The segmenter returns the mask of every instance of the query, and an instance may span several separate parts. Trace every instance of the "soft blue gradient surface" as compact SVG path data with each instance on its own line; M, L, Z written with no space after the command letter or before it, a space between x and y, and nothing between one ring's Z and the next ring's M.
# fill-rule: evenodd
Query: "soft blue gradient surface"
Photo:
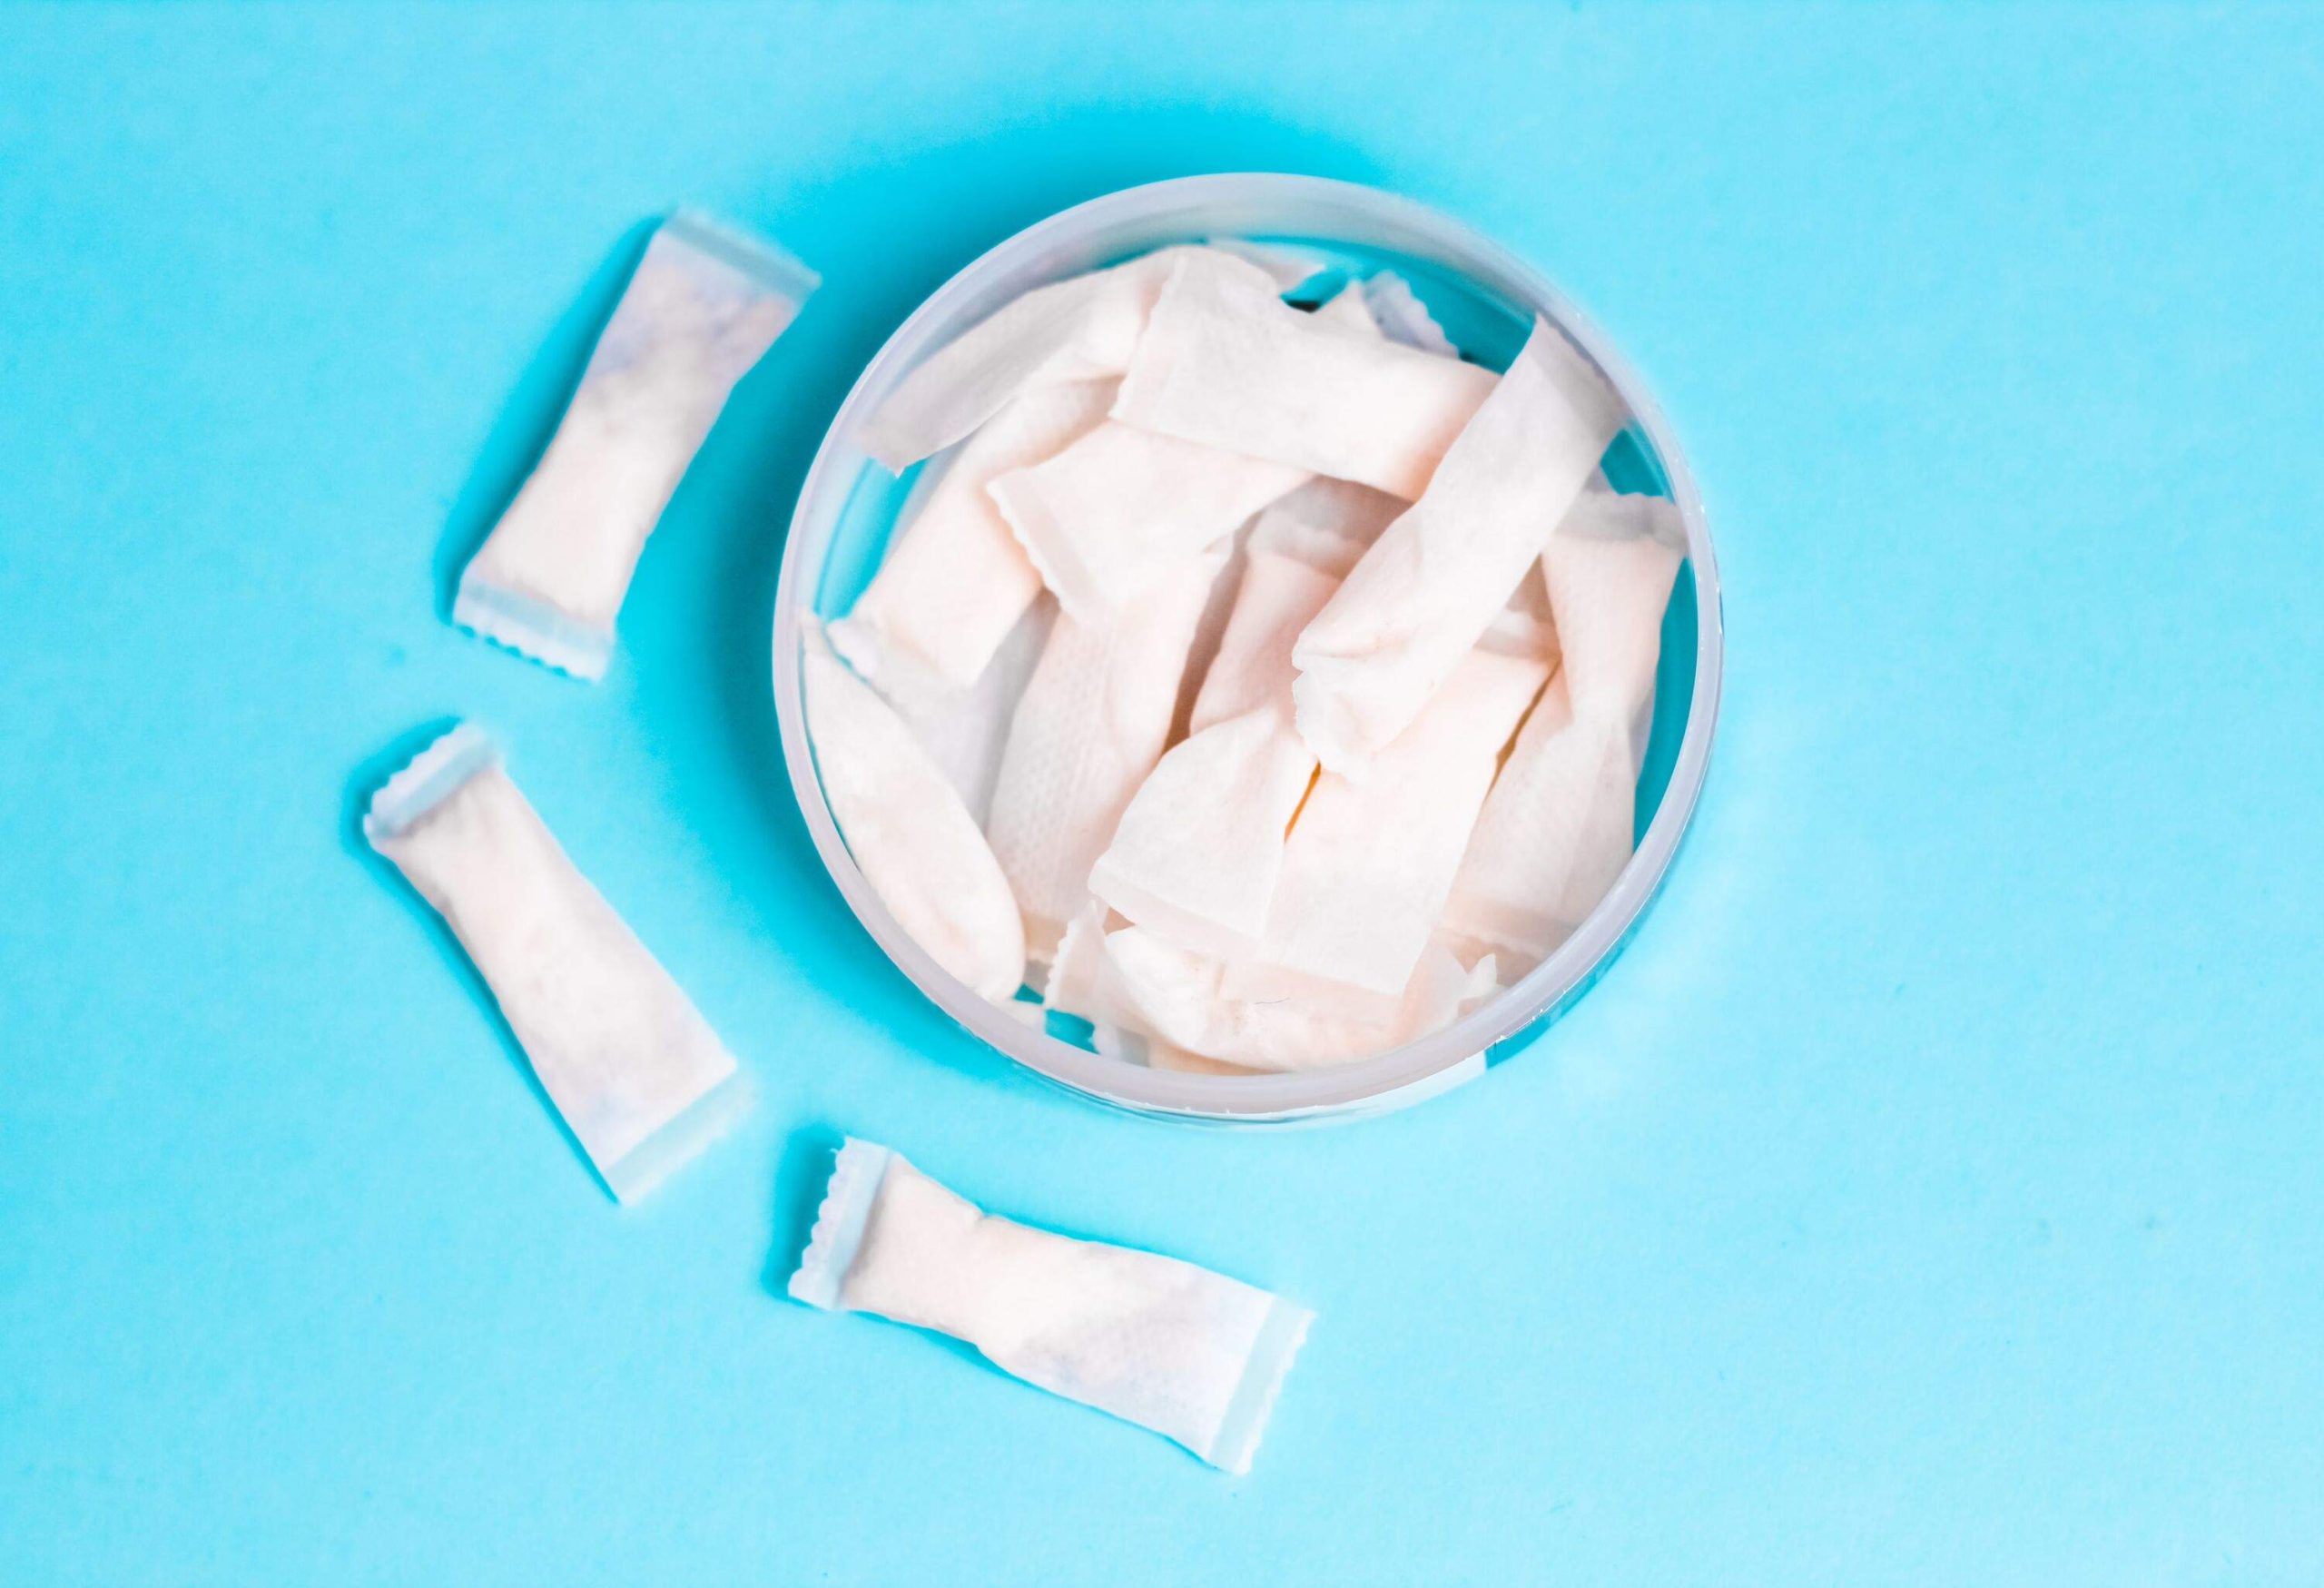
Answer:
M0 1579L11 1584L773 1582L2311 1583L2324 1578L2324 15L2200 8L1115 5L0 10ZM880 957L818 869L780 774L763 674L780 526L824 418L891 326L970 254L1062 203L1156 175L1232 167L1302 170L1392 185L1472 221L1546 267L1637 360L1693 454L1721 538L1732 663L1713 783L1666 897L1626 958L1561 1027L1479 1083L1407 1115L1338 1130L1230 1136L1109 1118L1008 1071L944 1024ZM1322 1314L1252 1476L1238 1482L901 1327L811 1313L773 1294L839 1130L881 1139L998 1209L1182 1254L1285 1291ZM389 753L455 715L493 725L547 821L760 1075L763 1104L740 1135L641 1209L614 1208L551 1122L446 941L353 838L350 813ZM446 629L444 586L538 445L650 215L682 199L770 231L829 284L734 404L645 557L608 684L581 688Z

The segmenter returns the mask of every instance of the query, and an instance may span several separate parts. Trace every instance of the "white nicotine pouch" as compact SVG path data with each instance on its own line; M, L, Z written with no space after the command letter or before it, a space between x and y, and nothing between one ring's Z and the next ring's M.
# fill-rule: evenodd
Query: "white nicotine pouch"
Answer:
M1194 634L1226 554L1217 549L1184 559L1106 626L1083 626L1060 616L1010 722L986 831L1022 912L1029 956L1046 963L1068 922L1085 905L1091 868L1110 840L1123 811L1163 753Z
M1483 369L1384 340L1377 331L1324 313L1303 313L1206 255L1183 258L1161 291L1125 375L1112 417L1132 426L1370 486L1408 500L1419 498L1448 449L1495 386L1497 377Z
M1558 948L1604 896L1632 852L1636 771L1628 725L1575 716L1568 692L1569 674L1561 669L1528 718L1477 821L1445 908L1443 925L1463 941L1489 948L1504 960L1510 978L1523 974Z
M1113 421L1103 425L1047 460L1000 477L990 485L992 499L1068 617L1086 624L1106 623L1167 567L1227 538L1252 516L1311 478L1296 467L1228 452Z
M478 730L464 724L434 743L377 792L364 821L366 837L442 916L485 980L549 1098L616 1199L633 1201L695 1155L746 1110L749 1090L734 1060L676 983L573 864L503 769L494 745Z
M1305 1071L1378 1054L1443 1028L1496 991L1496 961L1488 953L1466 970L1446 943L1430 942L1400 995L1384 996L1285 972L1214 959L1177 946L1137 925L1105 932L1094 912L1077 919L1061 944L1046 998L1051 1007L1142 1038L1147 1062L1155 1068L1197 1069L1224 1062L1246 1070ZM1189 1066L1187 1055L1206 1062Z
M1318 476L1269 506L1256 518L1247 544L1252 550L1272 550L1308 564L1337 581L1345 576L1390 524L1403 514L1409 503L1354 483Z
M1025 951L1021 917L999 863L952 784L891 708L811 636L803 661L803 689L808 727L822 786L858 868L903 930L944 970L978 994L999 1003L1009 1001L1024 980Z
M1651 705L1663 618L1685 551L1683 524L1675 503L1662 498L1592 489L1580 498L1543 552L1541 564L1577 715L1642 726Z
M658 228L596 346L552 439L522 488L464 571L451 614L455 624L579 678L601 678L615 642L615 623L643 547L736 384L790 323L817 282L812 272L774 247L681 211Z
M1327 770L1360 778L1368 761L1409 725L1501 613L1585 484L1622 420L1622 405L1596 370L1551 327L1541 321L1498 386L1453 444L1420 501L1383 532L1300 639L1294 654L1300 676L1295 690L1300 731Z
M896 535L885 559L846 617L829 626L830 642L863 678L894 697L933 699L969 692L1041 592L1040 578L987 489L995 478L1056 455L1103 421L1115 390L1112 381L1061 382L1034 389L1012 399L940 466L944 472Z
M1186 557L1224 541L1264 508L1319 483L1305 469L1190 441L1110 420L1050 457L992 480L990 494L1018 540L1068 616L1087 625L1106 622L1160 573ZM1310 316L1374 340L1379 335L1358 291L1351 287ZM1315 511L1329 511L1339 503L1315 502Z
M1089 891L1132 921L1184 947L1223 958L1254 952L1265 927L1291 821L1309 786L1316 764L1291 723L1291 641L1334 589L1334 579L1290 557L1253 549L1219 647L1196 699L1188 738L1169 749L1138 789L1090 873Z
M1258 960L1266 964L1392 996L1403 991L1437 922L1504 748L1548 675L1544 662L1479 649L1471 651L1414 722L1375 758L1361 784L1325 770L1316 782L1286 842Z
M1556 950L1604 898L1632 854L1637 779L1651 705L1663 613L1682 557L1683 532L1675 506L1665 499L1592 490L1575 505L1542 557L1562 656L1561 669L1521 732L1482 812L1445 910L1446 929L1502 954L1513 979Z
M1215 1467L1246 1474L1314 1314L1273 1294L1181 1260L1117 1246L1070 1238L986 1213L926 1176L889 1149L851 1138L840 1151L806 1250L788 1286L793 1298L828 1311L862 1311L963 1340L1015 1377L1173 1439Z
M1111 267L1049 283L1021 294L933 353L904 377L865 423L862 439L866 451L896 474L969 436L1017 395L1045 384L1118 378L1126 370L1163 283L1182 257L1200 256L1227 276L1252 285L1264 297L1274 297L1313 273L1311 267L1269 251L1186 246L1160 250Z

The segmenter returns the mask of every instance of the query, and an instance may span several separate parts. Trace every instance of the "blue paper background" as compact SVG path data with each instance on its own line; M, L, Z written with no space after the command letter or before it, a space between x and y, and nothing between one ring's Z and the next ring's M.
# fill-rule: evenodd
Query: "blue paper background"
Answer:
M1045 1581L2309 1583L2324 1577L2324 603L2313 575L2324 497L2324 15L2216 7L567 6L7 9L0 13L0 1581L30 1583ZM1666 898L1628 956L1562 1027L1480 1083L1401 1118L1295 1135L1225 1135L1109 1118L1009 1072L946 1026L879 956L820 873L777 767L763 656L780 526L823 419L900 315L972 252L1061 204L1147 177L1233 167L1306 170L1401 188L1494 232L1552 272L1642 366L1698 464L1724 553L1732 666L1714 781ZM1177 1253L1289 1292L1323 1314L1251 1478L1237 1482L901 1327L809 1313L770 1294L837 1130L875 1135L999 1209ZM456 714L495 725L547 821L762 1077L763 1107L743 1132L642 1209L615 1209L548 1119L446 942L352 839L353 803L393 750ZM440 587L523 472L651 214L683 198L773 232L830 283L732 407L645 559L614 677L591 692L444 628Z

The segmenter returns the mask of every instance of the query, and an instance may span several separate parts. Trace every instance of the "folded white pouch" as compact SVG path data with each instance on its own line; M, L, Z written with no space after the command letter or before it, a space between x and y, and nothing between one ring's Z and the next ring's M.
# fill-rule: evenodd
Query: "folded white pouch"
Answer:
M1093 901L1073 915L1059 936L1041 992L1046 1007L1090 1021L1099 1032L1119 1032L1126 1029L1118 1016L1133 1011L1110 981L1110 964L1104 946L1108 932L1125 928L1126 923L1101 902ZM1141 1024L1134 1035L1147 1034Z
M1116 1246L1074 1239L985 1214L885 1148L851 1138L841 1149L807 1248L788 1286L793 1297L819 1308L866 1312L962 1339L1017 1378L1170 1437L1215 1467L1246 1473L1285 1376L1312 1322L1313 1313L1263 1290L1177 1259Z
M932 683L913 669L891 667L885 684L875 687L943 773L980 827L989 814L1002 753L1014 713L1043 652L1058 616L1056 602L1044 592L1006 636L973 686L965 692ZM850 638L861 640L861 629L851 632Z
M1190 736L1169 750L1137 790L1089 874L1089 891L1125 916L1182 946L1223 957L1255 952L1267 919L1288 827L1312 780L1315 764L1290 720L1291 642L1334 586L1331 578L1295 560L1265 551L1250 554L1228 626L1194 707Z
M1068 615L1087 625L1106 622L1164 568L1226 538L1261 509L1314 478L1298 467L1226 451L1115 421L1098 427L1060 451L991 480L990 495L1016 538ZM1313 317L1367 336L1378 335L1360 291L1352 286L1313 312Z
M1443 912L1445 929L1501 953L1513 980L1555 951L1604 897L1632 853L1636 771L1632 734L1627 724L1610 719L1576 719L1568 692L1569 672L1561 670L1528 718L1478 819Z
M1182 259L1158 297L1122 383L1113 417L1138 427L1369 485L1408 499L1418 498L1445 451L1497 382L1491 371L1397 344L1319 314L1301 313L1244 276L1221 269L1206 255Z
M812 637L803 661L803 686L808 726L824 793L860 870L901 927L947 972L982 997L1002 1003L1011 999L1025 979L1024 930L1013 894L983 834L946 777L891 707Z
M994 478L990 494L1021 547L1069 616L1084 624L1105 624L1150 584L1157 573L1229 536L1255 513L1310 478L1301 468L1236 454L1110 420L1046 460Z
M1403 510L1405 503L1364 486L1313 476L1306 482L1257 515L1229 541L1230 557L1196 633L1171 742L1191 734L1197 693L1218 670L1214 665L1239 589L1248 554L1265 550L1293 559L1330 577L1335 585L1380 530ZM1344 292L1315 312L1326 314L1349 300ZM1218 705L1216 695L1206 722L1232 713Z
M907 523L901 527L881 565L846 617L830 626L831 643L862 677L892 695L921 696L970 689L1041 590L1041 579L986 489L996 478L1059 453L1103 421L1116 387L1111 380L1058 383L1034 388L1012 399L962 445Z
M1042 384L1118 377L1127 368L1162 284L1180 259L1196 255L1266 297L1288 289L1313 273L1307 265L1267 251L1179 246L1158 251L1114 266L1026 291L931 355L901 380L865 424L863 444L872 456L895 473L964 439L1020 392Z
M986 830L1023 913L1029 953L1046 962L1067 922L1084 905L1092 865L1110 840L1121 813L1160 756L1167 740L1193 635L1226 554L1215 549L1181 561L1109 625L1093 628L1059 616L1009 726Z
M1357 483L1317 476L1265 508L1255 520L1248 544L1253 550L1271 550L1299 559L1336 579L1343 578L1391 522L1406 511L1408 503Z
M1172 1050L1249 1069L1290 1071L1322 1068L1383 1052L1446 1026L1496 990L1495 963L1490 954L1467 971L1444 943L1427 943L1405 985L1386 998L1354 988L1260 972L1256 981L1245 967L1180 948L1140 926L1102 932L1092 914L1077 919L1061 945L1047 1000L1052 1008L1146 1035L1148 1063L1174 1069Z
M1365 544L1405 507L1399 499L1350 482L1309 475L1305 482L1240 527L1230 543L1230 557L1198 630L1180 701L1181 720L1174 724L1173 741L1192 730L1183 718L1193 708L1195 690L1206 680L1238 590L1247 548L1274 549L1339 577L1360 554L1360 545L1351 549L1351 538ZM1359 291L1352 283L1313 312L1366 334L1378 334ZM1264 528L1282 508L1292 514L1268 533Z
M1405 988L1445 900L1505 745L1547 676L1545 663L1478 648L1470 652L1413 723L1374 759L1368 777L1360 784L1326 771L1316 782L1288 837L1258 957L1263 962L1391 995Z
M1380 271L1363 281L1361 291L1373 319L1388 339L1441 356L1458 358L1457 349L1403 277L1389 271Z
M1271 710L1281 715L1288 726L1294 676L1292 654L1296 638L1336 587L1337 578L1304 559L1254 544L1246 555L1244 571L1221 641L1195 700L1188 727L1193 733L1257 710Z
M1501 612L1491 620L1478 643L1482 647L1513 656L1531 656L1554 666L1560 655L1559 642L1553 623L1545 579L1538 565L1526 570L1517 588Z
M1604 898L1632 853L1636 781L1651 702L1662 616L1681 557L1682 529L1673 503L1593 490L1576 504L1543 556L1563 656L1561 667L1520 734L1476 824L1445 911L1446 926L1466 938L1498 949L1519 974L1554 951Z
M1592 489L1578 500L1542 554L1541 563L1577 715L1636 724L1651 702L1662 620L1684 553L1684 528L1677 507L1668 498Z
M615 623L642 549L737 381L763 355L817 284L815 275L778 249L682 211L659 227L597 343L556 433L516 498L464 571L452 612L454 623L580 678L601 678L615 642Z
M1368 760L1405 729L1502 609L1589 477L1621 421L1621 405L1598 372L1546 322L1541 322L1492 396L1451 449L1424 497L1384 532L1302 637L1295 654L1301 676L1295 688L1299 729L1327 770L1360 777Z
M1182 945L1220 956L1256 951L1280 868L1286 830L1310 784L1315 764L1280 714L1256 711L1213 725L1175 746L1141 785L1089 875L1088 890L1129 918Z
M732 1123L749 1103L748 1089L733 1059L682 991L574 865L503 770L494 745L478 729L463 725L438 739L386 783L369 804L364 833L442 916L483 976L547 1094L612 1193L625 1202L643 1195Z

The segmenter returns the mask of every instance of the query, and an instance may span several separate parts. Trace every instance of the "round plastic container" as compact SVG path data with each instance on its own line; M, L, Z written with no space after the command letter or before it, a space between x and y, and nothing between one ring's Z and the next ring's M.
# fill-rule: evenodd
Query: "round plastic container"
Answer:
M787 768L812 840L839 889L873 937L916 985L978 1038L1039 1075L1092 1099L1137 1113L1196 1121L1250 1124L1353 1117L1405 1104L1474 1076L1530 1041L1591 986L1626 943L1657 893L1694 811L1708 765L1720 693L1722 643L1717 566L1702 506L1681 451L1635 372L1546 278L1490 241L1417 203L1363 186L1280 173L1190 177L1133 188L1078 205L1025 230L960 271L893 334L855 384L817 452L795 508L778 585L773 636L773 688ZM1617 883L1577 932L1529 974L1452 1026L1378 1056L1307 1073L1218 1077L1155 1070L1091 1050L984 1001L941 970L900 927L855 866L827 804L813 764L800 695L801 616L841 615L876 563L912 487L868 459L858 440L863 420L911 368L960 332L1027 290L1172 243L1226 237L1285 245L1342 270L1393 269L1411 281L1465 355L1499 368L1514 353L1537 315L1546 318L1593 360L1628 405L1631 421L1607 457L1606 472L1619 488L1670 496L1682 514L1689 552L1666 616L1653 725L1639 792L1637 851Z

